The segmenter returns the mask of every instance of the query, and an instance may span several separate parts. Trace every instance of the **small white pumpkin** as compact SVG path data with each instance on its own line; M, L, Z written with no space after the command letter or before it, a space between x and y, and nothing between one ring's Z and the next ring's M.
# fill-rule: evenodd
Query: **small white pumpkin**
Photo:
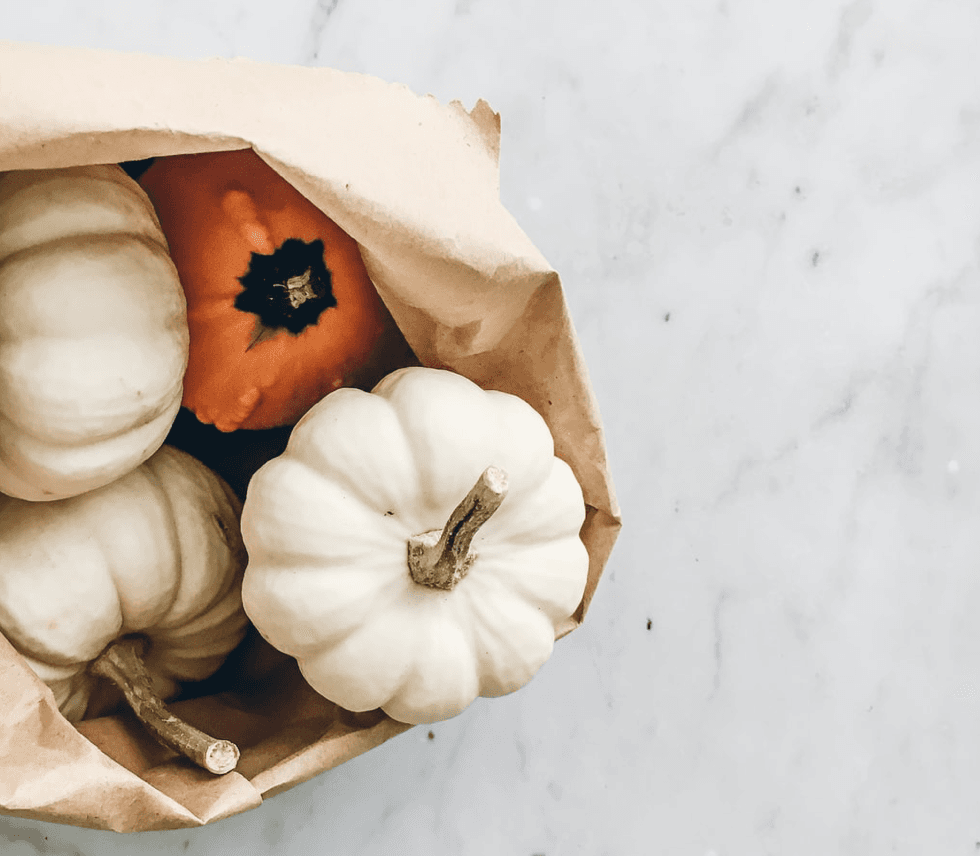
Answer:
M586 513L581 489L569 466L554 455L554 441L543 418L518 396L486 390L450 371L413 367L391 373L370 393L354 389L338 389L319 402L295 426L284 454L264 465L251 480L243 509L242 531L249 557L242 598L251 621L273 646L296 658L308 683L324 697L355 713L380 708L395 720L415 724L456 716L478 696L498 696L523 687L550 656L558 626L574 612L583 596L589 559L579 534Z
M0 631L52 691L61 713L71 722L103 712L96 699L119 696L100 678L110 678L128 698L134 690L138 708L146 708L151 720L139 717L161 740L184 739L159 701L174 696L181 683L203 680L212 674L244 637L248 624L241 602L241 580L246 558L239 530L240 502L222 480L192 456L164 445L145 463L109 485L75 497L42 503L0 496ZM212 741L201 746L209 761L229 762L224 741ZM178 752L185 747L168 742Z
M107 484L142 463L161 445L179 409L189 346L184 295L155 212L142 189L116 165L95 165L59 169L0 172L0 492L29 500L58 500Z

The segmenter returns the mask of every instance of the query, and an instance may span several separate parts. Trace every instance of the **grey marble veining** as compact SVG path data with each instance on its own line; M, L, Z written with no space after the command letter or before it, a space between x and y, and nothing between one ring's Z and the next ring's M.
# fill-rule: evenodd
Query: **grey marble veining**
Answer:
M154 854L580 854L693 856L975 854L980 846L980 677L980 526L980 52L980 8L969 0L726 2L521 3L517 0L428 0L402 5L374 0L284 0L276 4L148 2L138 16L124 3L94 0L81 6L53 1L25 7L0 28L2 37L193 56L236 55L366 72L469 105L481 96L502 114L502 196L512 213L562 276L603 413L626 526L584 625L564 640L534 682L510 698L479 702L457 719L406 734L245 814L198 830L127 837L0 817L3 856Z

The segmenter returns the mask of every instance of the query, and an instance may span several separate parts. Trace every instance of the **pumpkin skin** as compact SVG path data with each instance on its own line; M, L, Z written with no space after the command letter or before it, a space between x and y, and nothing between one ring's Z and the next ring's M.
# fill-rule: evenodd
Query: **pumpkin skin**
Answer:
M100 487L139 465L161 446L179 407L189 344L184 297L158 221L144 192L116 164L0 173L0 492L30 500L60 499Z
M140 178L158 212L186 293L191 339L183 402L202 421L223 431L269 428L293 424L314 403L337 387L362 383L376 361L384 362L386 350L401 355L406 346L366 272L357 243L250 149L157 158ZM371 383L402 361L389 364L366 382Z
M314 406L293 430L284 454L264 465L251 480L243 509L242 532L249 556L242 601L255 627L274 647L296 658L308 683L326 698L355 713L380 708L394 719L415 725L456 716L478 696L498 696L523 687L551 654L558 625L578 608L586 583L588 556L579 534L585 514L582 492L569 466L554 456L553 439L544 421L525 401L507 393L483 390L462 376L443 370L413 367L391 373L370 392L339 389ZM449 591L418 584L408 572L406 546L413 536L442 529L456 506L490 464L508 472L510 485L501 505L473 536L470 570Z
M133 634L149 640L146 665L160 698L173 697L180 683L202 680L212 674L243 637L248 624L240 599L241 578L246 559L239 531L240 503L224 482L190 455L165 445L143 465L109 485L73 498L41 504L0 496L0 630L54 694L58 707L71 722L103 711L91 709L90 697L110 698L86 667L113 641Z

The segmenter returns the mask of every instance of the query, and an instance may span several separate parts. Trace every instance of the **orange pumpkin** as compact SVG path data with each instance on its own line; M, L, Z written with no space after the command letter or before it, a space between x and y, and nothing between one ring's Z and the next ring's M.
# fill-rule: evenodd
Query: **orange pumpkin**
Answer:
M158 157L139 179L156 208L186 295L190 335L189 358L182 403L201 420L223 431L268 428L292 424L324 395L341 386L370 386L410 353L367 274L356 242L251 150Z

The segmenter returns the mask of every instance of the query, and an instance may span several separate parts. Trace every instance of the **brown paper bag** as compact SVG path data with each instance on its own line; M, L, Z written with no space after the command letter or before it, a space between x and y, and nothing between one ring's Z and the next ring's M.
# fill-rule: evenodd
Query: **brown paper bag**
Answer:
M373 78L325 69L286 67L241 60L184 61L139 55L0 42L0 170L121 162L171 154L250 147L357 240L376 287L421 363L455 370L482 385L520 395L545 417L556 439L557 454L571 465L583 488L589 510L582 535L591 556L590 577L583 602L560 636L581 622L619 529L619 514L606 461L599 415L557 276L500 203L498 176L499 118L483 101L470 112ZM282 791L379 744L409 727L386 719L371 721L346 715L307 687L293 664L253 638L231 656L236 683L222 691L175 703L176 711L195 726L238 743L243 753L238 770L219 778L198 770L151 741L128 715L107 716L72 726L58 712L51 694L0 636L0 808L9 814L121 831L196 826L257 806L264 796Z

